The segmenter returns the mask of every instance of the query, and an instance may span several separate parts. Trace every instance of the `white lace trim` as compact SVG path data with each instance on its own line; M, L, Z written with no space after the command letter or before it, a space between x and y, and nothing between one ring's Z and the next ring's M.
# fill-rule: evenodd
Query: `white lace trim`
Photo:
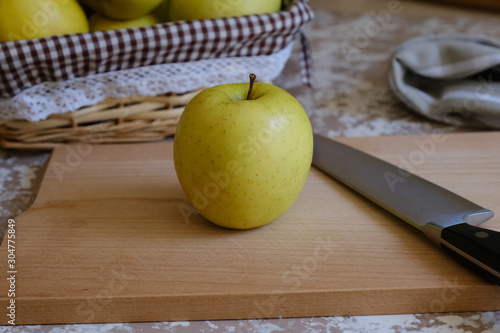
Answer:
M293 42L280 51L271 55L261 56L210 59L184 63L163 64L88 76L83 78L76 78L61 82L46 82L29 88L9 99L0 99L0 118L25 120L34 122L45 119L50 115L74 111L82 107L95 104L109 97L120 98L131 96L152 96L165 94L169 92L182 93L188 92L198 88L236 82L247 82L249 73L255 73L260 81L269 81L275 79L282 71L291 54L293 47Z

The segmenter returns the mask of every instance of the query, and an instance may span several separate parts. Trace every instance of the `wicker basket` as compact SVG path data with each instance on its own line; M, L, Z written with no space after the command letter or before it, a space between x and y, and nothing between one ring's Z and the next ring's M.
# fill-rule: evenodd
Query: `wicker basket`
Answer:
M59 145L82 142L95 144L100 143L139 142L161 140L174 134L178 119L183 111L185 106L201 89L181 95L171 94L163 96L140 96L117 99L108 99L89 107L85 107L73 112L62 114L53 114L46 119L36 122L30 122L15 120L0 120L0 143L3 148L10 149L51 149Z
M252 60L261 81L270 81L278 75L291 53L293 41L300 35L303 49L301 64L310 67L310 53L303 27L313 16L306 0L283 1L290 4L280 13L208 20L173 22L147 27L71 35L61 35L34 40L0 43L0 145L5 149L51 149L58 145L75 142L109 143L114 142L135 142L161 140L174 134L178 119L184 107L203 87L246 80L250 71L242 65ZM212 69L212 74L206 73L205 68Z

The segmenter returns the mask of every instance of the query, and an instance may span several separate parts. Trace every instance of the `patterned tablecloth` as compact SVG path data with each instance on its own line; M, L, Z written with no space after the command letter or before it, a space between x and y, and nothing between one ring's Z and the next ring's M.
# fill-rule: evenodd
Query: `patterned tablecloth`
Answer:
M291 92L303 105L309 115L315 131L330 136L368 136L422 134L438 131L445 132L470 131L479 129L456 128L428 120L410 111L392 94L387 81L387 72L391 55L398 45L413 37L445 32L479 34L500 37L500 23L496 21L479 21L460 17L450 18L419 18L410 16L407 12L393 13L387 11L359 14L340 14L316 10L314 20L307 28L307 34L312 47L315 68L314 88L306 88L300 83L299 52L295 52L281 75L274 83ZM494 312L396 315L384 316L358 316L237 321L187 322L37 326L9 328L8 332L58 332L62 331L83 332L120 332L124 331L157 332L237 332L251 328L256 332L414 332L500 332L500 311ZM7 219L18 215L25 210L34 199L50 152L25 152L0 150L0 219L4 230ZM0 333L8 330L0 327Z

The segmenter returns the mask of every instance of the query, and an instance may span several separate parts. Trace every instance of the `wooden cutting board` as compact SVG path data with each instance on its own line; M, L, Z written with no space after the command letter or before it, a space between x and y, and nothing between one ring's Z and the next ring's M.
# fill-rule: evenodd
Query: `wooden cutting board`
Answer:
M449 256L429 241L418 231L313 168L302 193L289 211L271 224L254 230L240 231L222 229L206 221L192 209L178 183L173 166L171 142L91 146L85 145L67 146L55 149L50 160L37 199L27 211L15 219L16 245L15 299L17 324L80 323L258 318L500 310L500 289ZM344 138L339 140L397 164L405 163L417 173L500 214L500 132L366 138ZM1 248L0 302L4 312L11 298L7 296L7 243L4 239ZM500 220L497 216L483 226L500 231ZM0 323L5 324L9 318L2 314Z

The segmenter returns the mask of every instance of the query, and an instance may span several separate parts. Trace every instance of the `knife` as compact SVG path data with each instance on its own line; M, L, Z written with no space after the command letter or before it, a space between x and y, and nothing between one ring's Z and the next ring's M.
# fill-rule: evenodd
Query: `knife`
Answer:
M477 226L493 217L494 213L448 190L387 162L344 144L329 139L314 133L314 148L312 165L351 188L413 226L420 230L435 243L441 247L465 259L483 272L495 283L500 285L500 232L481 228Z

